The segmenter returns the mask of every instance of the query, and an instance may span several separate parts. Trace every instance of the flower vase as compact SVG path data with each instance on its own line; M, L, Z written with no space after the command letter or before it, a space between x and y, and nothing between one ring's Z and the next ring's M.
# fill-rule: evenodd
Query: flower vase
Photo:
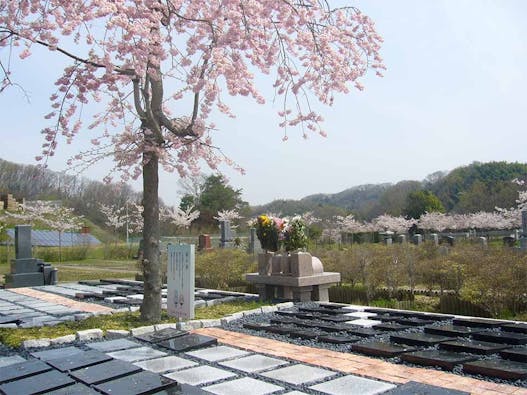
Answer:
M267 252L266 250L266 252L258 254L258 274L261 275L270 275L272 271L272 261L274 254L273 252Z

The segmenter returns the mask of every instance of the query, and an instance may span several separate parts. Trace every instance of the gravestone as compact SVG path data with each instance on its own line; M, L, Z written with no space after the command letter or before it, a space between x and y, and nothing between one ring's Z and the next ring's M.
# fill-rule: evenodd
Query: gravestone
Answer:
M486 247L487 247L488 243L487 245L487 238L485 237L479 237L478 240L478 242L481 246Z
M168 252L167 279L167 313L171 316L180 319L194 319L194 313L195 275L195 246L191 244L181 244L177 245L168 245Z
M416 346L432 346L441 342L450 341L454 340L454 338L440 335L427 334L419 333L404 333L406 334L394 335L390 335L390 341L395 343Z
M220 247L223 248L230 248L232 245L233 237L230 224L230 221L220 221Z
M440 343L438 347L441 349L449 351L470 353L484 355L489 355L510 347L506 345L502 344L473 340L457 340L455 341Z
M57 269L53 268L50 264L38 259L32 257L31 229L31 225L17 225L15 228L15 259L11 261L10 273L5 275L5 288L11 288L37 286L56 284L57 280Z
M509 360L479 360L481 361L468 362L463 365L463 371L468 373L485 375L486 376L495 377L506 380L518 380L527 378L527 365L523 363Z
M203 235L199 235L198 240L198 251L205 251L210 250L212 249L211 244L211 240L210 235L206 234L201 234Z
M353 344L351 347L352 350L358 352L368 355L375 356L386 357L391 358L407 352L411 352L416 351L416 348L411 347L402 345L397 345L385 342L379 341L374 342L361 344Z
M503 245L507 247L514 247L516 242L516 240L515 236L511 235L509 236L505 236L502 238L503 242Z
M255 253L256 237L256 229L254 228L250 228L250 234L248 251L250 254L254 254Z
M406 235L399 235L398 234L397 239L400 244L402 244L406 243Z
M493 332L495 331L487 331L482 332L478 333L475 333L472 337L477 340L481 340L489 342L500 343L515 345L523 345L527 344L527 335L519 333L509 332Z
M439 244L439 239L438 234L434 233L435 234L430 234L431 240L433 244L433 245L438 246Z
M419 245L422 244L422 235L420 234L417 234L413 235L413 236L412 240L415 245Z
M449 370L453 370L456 365L476 360L476 356L441 350L425 350L403 354L400 357L403 361L428 366L437 366Z

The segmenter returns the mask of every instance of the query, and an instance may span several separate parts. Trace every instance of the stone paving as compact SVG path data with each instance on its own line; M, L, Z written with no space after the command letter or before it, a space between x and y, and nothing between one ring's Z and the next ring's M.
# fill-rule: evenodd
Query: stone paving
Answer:
M526 388L464 376L444 371L399 364L350 352L341 352L289 343L218 328L220 320L197 322L202 327L189 334L170 324L133 329L134 337L101 341L103 331L92 330L65 337L59 341L26 343L27 347L71 342L75 345L35 349L30 353L0 356L0 392L8 394L34 393L36 387L40 392L69 394L126 393L150 393L160 391L177 394L271 394L403 394L407 393L448 394L527 394ZM225 323L254 314L275 312L270 324L254 324L252 328L310 340L346 345L352 350L374 355L391 352L412 364L440 366L451 371L456 364L469 374L498 375L508 381L527 378L526 341L527 326L523 324L465 317L436 317L421 313L401 312L352 306L321 306L282 311L276 306L236 314L220 321ZM53 286L0 290L0 327L23 327L49 325L114 311L109 307L76 299L96 296L101 301L109 297L121 297L139 300L137 282L94 282L84 284L69 283ZM211 302L226 296L217 291L207 290L203 293ZM390 341L362 341L380 332ZM498 352L503 359L487 360L479 355ZM125 296L115 296L124 291Z

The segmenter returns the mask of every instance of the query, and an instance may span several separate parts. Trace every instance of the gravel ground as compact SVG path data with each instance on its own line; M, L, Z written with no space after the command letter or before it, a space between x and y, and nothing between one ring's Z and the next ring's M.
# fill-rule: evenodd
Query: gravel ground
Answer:
M351 350L351 344L345 344L341 345L294 338L285 335L281 335L267 332L247 329L242 326L247 323L270 323L270 319L281 317L280 315L273 313L267 313L265 314L253 315L247 316L231 322L223 326L226 330L241 332L252 335L305 346L327 349L339 352L347 352L356 353ZM474 375L463 372L461 365L457 365L452 372L461 376L471 377L487 381L523 387L527 387L527 379L514 381L510 380L503 380L486 376ZM353 344L362 344L369 343L373 341L384 341L389 342L390 335L403 333L422 332L423 330L420 326L397 332L382 332L381 334L368 338L364 338ZM442 370L438 367L431 367L420 365L411 364L403 361L398 357L390 358L375 357L371 356L373 358L378 358L391 363L403 364L408 366L424 368L435 370ZM287 311L298 311L298 307L318 307L317 303L299 303L293 308ZM497 353L490 355L478 355L478 359L497 360L501 359ZM452 320L446 320L433 324L439 326L452 324ZM437 346L423 348L421 345L420 349L425 350L437 349ZM318 333L325 333L318 329L308 328ZM511 346L511 348L522 348L522 346ZM345 332L333 333L338 334L345 335ZM322 323L324 321L313 321ZM498 332L498 329L492 329Z

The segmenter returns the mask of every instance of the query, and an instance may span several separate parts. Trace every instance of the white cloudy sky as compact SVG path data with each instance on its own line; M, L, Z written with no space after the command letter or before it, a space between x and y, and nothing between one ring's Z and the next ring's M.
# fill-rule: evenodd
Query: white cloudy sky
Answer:
M265 203L275 199L299 198L314 193L334 193L355 185L367 183L395 182L405 179L420 180L436 170L447 170L476 161L527 161L524 139L526 135L527 93L527 2L520 0L448 0L440 1L404 0L372 0L353 2L374 20L385 41L382 54L388 68L383 79L372 77L365 80L366 90L338 97L333 108L319 108L326 120L327 139L316 136L304 141L299 133L289 132L289 140L284 144L276 115L277 106L270 101L264 107L243 99L233 99L231 104L238 117L234 119L213 119L220 129L216 142L228 156L245 168L247 174L243 176L225 168L232 187L243 189L243 198L253 204ZM30 102L15 88L1 94L0 158L20 163L33 164L42 144L40 131L45 123L43 116L48 110L48 98L57 74L57 65L53 59L44 58L19 68L17 78L30 94ZM179 203L178 178L174 173L161 176L161 196L168 205ZM79 148L64 146L50 164L51 170L64 170L67 158ZM99 180L105 175L103 165L89 170L84 175Z

